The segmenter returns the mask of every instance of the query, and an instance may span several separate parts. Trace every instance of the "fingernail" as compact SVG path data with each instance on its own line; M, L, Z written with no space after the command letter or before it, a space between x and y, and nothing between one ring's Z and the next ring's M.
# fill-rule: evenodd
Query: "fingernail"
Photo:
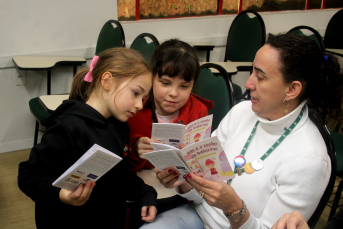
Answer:
M177 174L178 176L178 171L176 171L172 174L176 176Z
M171 168L167 170L169 171L168 172L170 173L174 170Z
M183 177L186 181L188 179L187 175L184 175Z
M175 179L179 179L179 175L175 177Z
M187 174L187 175L190 179L192 176L191 174Z

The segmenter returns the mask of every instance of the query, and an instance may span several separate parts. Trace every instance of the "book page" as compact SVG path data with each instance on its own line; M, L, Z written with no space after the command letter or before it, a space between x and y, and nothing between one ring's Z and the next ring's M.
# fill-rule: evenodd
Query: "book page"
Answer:
M211 131L213 115L209 115L207 116L199 119L192 122L187 125L186 125L184 134L183 139L184 146L187 146L194 143L210 137L211 135Z
M159 141L159 143L162 143L174 146L174 147L179 148L179 144L183 143L182 142L183 136L184 134L185 126L181 124L169 123L153 123L152 127L152 131L151 138Z
M66 189L70 191L75 191L79 184L85 184L87 180L96 181L123 159L102 147L96 144L94 144L88 151L56 180L53 184L54 186Z
M175 154L176 152L182 161L183 160L184 164L185 163L187 162L185 161L183 156L180 150L180 149L177 148L173 146L166 144L159 143L155 143L151 142L150 144L154 150L155 151L171 149L174 150Z
M219 141L217 136L212 137L190 145L180 150L184 157L186 163L193 173L197 175L213 181L221 181L231 179L235 177L233 170Z
M173 167L179 171L180 176L179 180L184 180L182 176L191 172L187 166L175 152L171 149L166 149L168 150L162 150L145 153L144 156L147 160L159 170L161 171L170 167Z

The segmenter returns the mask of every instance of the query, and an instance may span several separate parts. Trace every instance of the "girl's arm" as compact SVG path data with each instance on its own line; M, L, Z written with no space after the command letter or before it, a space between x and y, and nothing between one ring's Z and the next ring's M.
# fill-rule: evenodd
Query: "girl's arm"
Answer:
M59 120L55 120L49 128L47 128L43 136L40 144L35 145L32 149L28 160L20 163L19 166L18 185L21 190L34 201L44 200L55 201L60 201L59 196L60 189L51 185L72 163L71 160L76 159L73 152L74 148L72 138L67 128Z

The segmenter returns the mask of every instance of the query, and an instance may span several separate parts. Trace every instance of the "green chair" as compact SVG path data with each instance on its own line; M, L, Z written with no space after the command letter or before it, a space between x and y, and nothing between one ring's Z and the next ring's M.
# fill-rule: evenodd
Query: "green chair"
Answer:
M132 49L139 51L146 60L149 63L153 53L156 47L159 46L159 42L155 36L149 33L142 33L135 38L130 47ZM153 42L148 43L146 39L146 38L151 38L149 39Z
M35 97L35 98L30 99L29 104L30 110L36 119L35 129L34 136L34 141L33 145L36 145L38 140L38 132L42 130L39 130L39 125L46 126L46 122L50 114L42 105L39 100L39 97Z
M333 131L330 131L332 137L336 152L337 162L337 167L336 176L343 178L343 135ZM342 179L339 184L334 198L329 216L329 219L335 214L338 207L339 201L341 197L343 188L343 179Z
M230 61L235 62L253 62L256 52L265 44L266 36L266 31L264 22L261 16L257 12L250 10L245 10L236 16L231 25L228 34L225 53L224 62ZM235 95L235 100L239 101L246 99L250 99L250 91L246 90L243 94L236 92ZM237 69L239 71L252 71L252 66L238 66Z
M305 35L303 32L303 30L307 30L311 32L311 33L308 37L314 40L317 44L320 49L321 52L323 53L325 50L324 42L321 36L318 32L318 31L309 26L301 25L302 26L297 26L288 31L287 33L297 34L301 35Z
M99 34L97 42L95 54L98 55L107 49L117 47L125 47L125 37L123 29L120 23L116 20L108 20L103 26Z
M200 66L201 69L199 77L196 83L193 87L192 92L193 93L202 97L209 100L214 101L215 107L209 111L209 114L213 114L212 131L216 129L221 121L232 107L233 107L234 103L234 93L232 83L228 78L226 70L222 67L216 64L212 63L207 63ZM219 74L214 75L211 71L211 67L219 71Z
M262 18L257 12L250 10L246 10L237 15L231 25L228 34L225 53L224 62L230 61L235 62L253 62L256 52L264 45L266 37L266 33L265 26L264 22ZM253 67L242 67L237 69L240 71L251 71ZM252 15L253 17L248 16Z
M324 39L324 42L325 48L338 49L343 49L343 25L342 27L343 21L343 9L341 9L331 18L326 28Z
M321 216L328 202L335 184L336 174L336 170L337 164L336 159L335 146L332 138L329 131L325 125L320 125L318 120L313 113L309 112L309 117L316 126L318 129L326 145L328 155L330 159L331 163L331 173L329 181L325 190L318 204L316 209L310 218L307 223L310 228L313 229Z

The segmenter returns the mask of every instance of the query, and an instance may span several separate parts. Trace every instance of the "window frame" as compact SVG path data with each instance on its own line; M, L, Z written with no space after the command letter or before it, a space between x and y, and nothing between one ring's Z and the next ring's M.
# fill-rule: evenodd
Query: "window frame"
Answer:
M140 19L140 0L136 0L136 4L135 21L138 21L143 20L145 19ZM223 15L223 1L225 0L218 0L218 10L217 15ZM238 14L242 12L242 6L243 0L237 0L239 1L238 6ZM310 1L312 0L306 0L305 7L304 11L309 10ZM325 9L325 6L326 0L321 0L322 2L320 10L321 9ZM165 19L170 19L168 18L162 18ZM189 16L192 17L196 17L194 16ZM215 15L210 15L213 16Z

